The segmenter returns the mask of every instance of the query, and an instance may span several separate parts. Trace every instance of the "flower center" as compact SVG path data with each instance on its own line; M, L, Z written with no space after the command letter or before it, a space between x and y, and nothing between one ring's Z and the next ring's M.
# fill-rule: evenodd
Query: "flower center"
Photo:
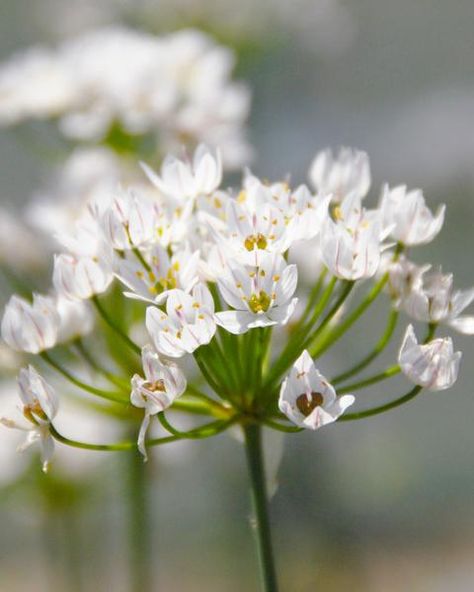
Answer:
M312 413L314 409L322 405L324 400L322 394L318 392L311 392L310 398L305 394L301 394L296 400L296 405L299 411L306 417Z
M271 304L271 298L266 292L262 290L257 294L253 293L249 299L248 303L250 310L254 313L266 312L269 308Z
M249 251L253 251L256 246L259 249L266 249L267 245L267 239L263 234L259 233L258 234L250 235L245 239L244 244L245 248Z
M144 388L151 392L166 392L166 389L165 384L163 379L160 379L156 381L152 383L153 382L145 382L143 386L144 386Z

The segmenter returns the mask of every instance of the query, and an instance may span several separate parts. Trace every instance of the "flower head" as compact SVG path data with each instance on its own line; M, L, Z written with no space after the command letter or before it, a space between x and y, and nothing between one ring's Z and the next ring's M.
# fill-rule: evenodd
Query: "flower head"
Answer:
M418 344L413 326L409 324L398 357L400 366L404 374L414 383L434 391L447 389L451 387L457 379L460 360L462 356L462 352L454 352L452 338L437 338L423 345Z
M310 354L305 350L294 364L289 374L282 384L279 399L279 409L297 426L314 430L337 420L349 406L353 405L355 398L351 395L345 395L338 397L333 387L316 368Z

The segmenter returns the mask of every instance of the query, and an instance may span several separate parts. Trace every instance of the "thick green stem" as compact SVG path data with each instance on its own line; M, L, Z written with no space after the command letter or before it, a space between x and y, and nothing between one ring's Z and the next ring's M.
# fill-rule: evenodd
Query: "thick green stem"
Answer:
M278 588L272 547L265 478L261 431L261 426L255 423L244 425L245 444L247 460L255 522L255 529L261 577L261 592L277 592Z
M135 449L126 454L125 474L127 503L129 548L130 592L152 592L153 588L152 574L153 560L152 542L151 538L152 528L148 504L148 473L149 465L143 461L142 455Z

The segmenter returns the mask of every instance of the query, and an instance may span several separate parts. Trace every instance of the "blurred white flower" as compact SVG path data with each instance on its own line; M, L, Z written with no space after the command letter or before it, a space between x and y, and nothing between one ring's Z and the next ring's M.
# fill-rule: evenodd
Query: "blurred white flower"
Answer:
M50 424L57 414L59 401L55 391L33 367L29 366L20 370L18 381L20 399L23 405L22 413L28 424L18 422L1 416L0 421L5 427L17 429L27 432L27 437L24 443L19 447L19 451L23 451L38 442L41 448L41 452L43 471L47 472L54 450L54 441L50 433Z
M407 187L402 185L391 189L385 184L379 205L383 223L386 228L391 228L390 233L393 238L407 246L414 246L431 242L440 231L444 222L445 206L441 205L434 216L426 205L423 193L419 190L407 191Z
M371 182L370 164L368 156L365 152L343 147L335 157L329 148L317 154L310 167L309 176L311 182L318 192L323 195L331 194L333 203L340 203L347 197L364 198L368 193Z
M36 354L53 347L57 342L60 323L60 318L53 298L36 294L34 294L32 304L15 295L11 297L5 308L1 326L2 339L14 350Z
M323 426L334 422L350 406L355 402L353 395L345 395L338 397L333 387L316 368L310 354L305 350L294 364L289 374L282 383L279 398L279 409L294 423L300 427L315 430Z
M419 345L412 325L408 325L399 353L398 360L403 373L414 383L434 391L447 389L451 387L457 379L462 352L454 352L452 338L437 338L423 345Z

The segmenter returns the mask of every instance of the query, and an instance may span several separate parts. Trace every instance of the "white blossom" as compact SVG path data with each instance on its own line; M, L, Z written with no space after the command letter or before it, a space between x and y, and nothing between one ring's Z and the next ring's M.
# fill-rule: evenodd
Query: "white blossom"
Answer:
M423 193L417 189L408 191L406 186L401 185L391 189L386 184L383 189L379 207L381 212L383 224L386 228L390 228L390 233L393 238L407 246L414 246L431 242L440 231L444 222L445 206L441 205L434 216L426 205Z
M178 203L182 203L189 199L193 200L200 195L209 195L219 187L222 179L222 162L219 149L214 155L205 145L201 144L196 149L192 160L181 160L169 154L162 164L160 175L155 174L146 164L142 165L150 181L166 196L174 200Z
M132 379L131 403L135 406L144 409L145 413L138 437L138 446L146 461L147 457L145 445L145 439L151 416L163 411L172 405L175 400L186 391L187 382L184 375L177 365L169 361L163 361L151 346L147 345L142 350L142 364L145 378L135 374Z
M36 354L56 346L60 324L60 319L54 299L50 297L34 294L32 305L22 298L15 295L11 297L5 308L1 326L1 333L4 340L11 348L20 351Z
M347 408L353 404L355 399L353 395L345 395L338 397L334 388L316 368L308 352L304 350L300 357L296 360L289 374L282 383L279 398L279 409L294 423L300 427L315 430L323 426L334 422L342 415Z
M199 283L193 289L191 295L179 289L170 290L166 303L166 313L154 306L148 307L146 315L146 326L149 334L158 352L163 355L173 358L179 358L187 353L191 353L201 346L210 342L215 333L216 327L214 317L214 304L209 289L203 284Z
M310 168L309 177L312 184L321 195L331 194L334 203L339 203L350 196L362 199L367 195L371 182L371 177L369 159L365 152L353 150L349 148L341 148L338 154L334 156L331 150L325 150L317 154Z
M292 298L297 286L297 269L295 264L287 265L283 257L277 253L261 256L254 266L244 265L234 261L229 261L227 267L217 278L219 289L224 299L234 310L230 310L216 313L216 322L230 332L236 334L241 334L252 328L270 326L278 324L286 324L294 311L298 298Z
M73 300L83 300L88 299L97 294L100 294L106 291L113 279L112 269L108 263L98 260L94 257L82 257L71 254L61 254L55 256L54 260L53 283L57 292L66 298Z
M434 391L447 389L451 387L457 379L460 360L463 352L454 352L452 338L438 338L420 346L418 342L412 325L408 325L399 354L398 359L401 370L411 381L418 385Z
M34 368L31 364L28 368L21 369L18 377L19 395L23 406L22 411L24 418L30 423L21 423L5 417L0 417L0 423L7 427L27 431L27 437L24 443L19 447L19 451L23 451L38 442L41 448L41 452L43 471L47 472L54 450L54 441L50 432L50 425L57 413L59 405L58 397L54 390Z

